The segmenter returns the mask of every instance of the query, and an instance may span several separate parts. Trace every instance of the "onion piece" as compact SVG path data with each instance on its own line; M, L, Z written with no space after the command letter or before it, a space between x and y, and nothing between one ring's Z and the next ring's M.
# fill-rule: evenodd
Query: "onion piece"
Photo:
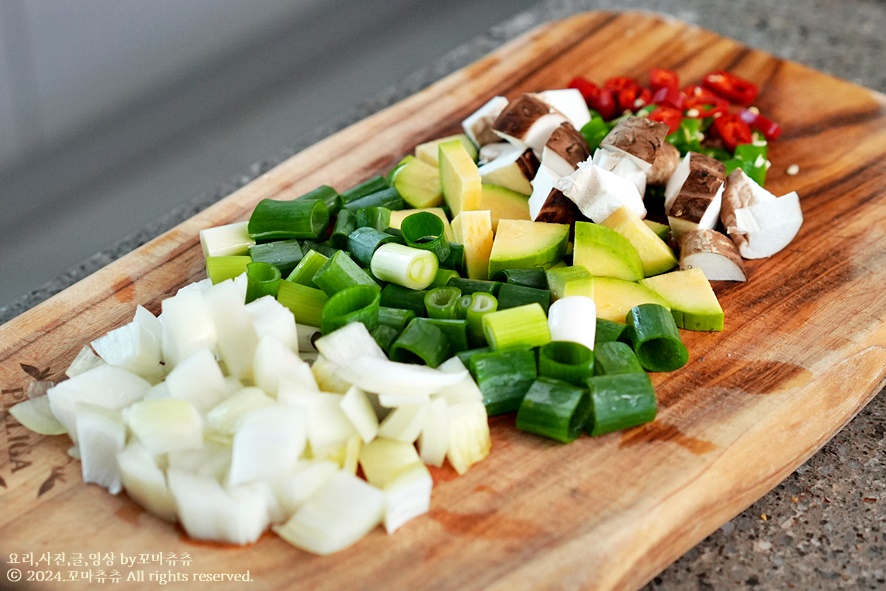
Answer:
M136 402L124 411L124 419L128 427L151 454L157 455L174 451L200 448L203 444L203 420L191 403L175 398L159 398Z
M277 474L292 470L305 448L307 439L307 414L303 409L278 403L273 405L254 410L245 416L234 436L230 470L228 476L228 486L235 486L257 480L267 479Z
M355 322L346 325L332 332L321 337L315 341L315 345L320 354L335 365L342 367L347 366L359 358L366 357L371 357L381 360L388 360L384 353L363 323Z
M380 424L378 433L379 437L389 438L411 444L417 440L424 424L424 420L429 406L427 402L416 404L406 404L393 409Z
M255 384L271 396L277 397L281 380L296 382L311 390L319 390L310 366L287 346L276 338L271 336L265 336L258 344L254 353L253 372Z
M117 454L125 448L126 430L120 412L95 405L81 402L76 405L77 427L77 436L81 465L81 470L84 483L95 483L105 488L112 494L118 494L122 489L121 477L116 459Z
M382 436L363 446L359 458L360 465L367 480L372 485L382 489L395 479L403 470L421 462L419 455L412 443L389 439Z
M385 507L383 523L387 533L391 534L409 521L428 512L430 508L433 480L429 471L423 463L417 462L405 469L400 471L395 478L384 487L385 499Z
M365 392L354 386L351 386L340 401L340 405L342 410L360 435L364 443L368 443L374 439L378 434L379 424L378 417L372 403Z
M446 398L439 396L434 396L430 401L418 440L418 446L420 457L424 463L438 467L443 465L449 445L449 412Z
M165 382L171 397L190 402L200 413L205 413L224 399L227 387L224 374L209 349L204 348L198 350L178 363L168 375Z
M333 461L325 460L300 460L291 471L277 478L271 480L273 489L283 513L289 517L303 505L321 487L335 474L340 470L339 465Z
M24 426L34 432L43 435L58 435L67 433L65 426L53 415L48 396L44 395L21 401L10 408L9 413Z
M450 443L447 453L447 458L458 474L465 474L471 466L488 456L491 446L491 440L486 409L482 402L460 402L449 407Z
M339 367L337 376L369 392L419 397L426 396L446 387L459 383L467 374L467 369L463 372L447 372L421 365L397 362L366 356L354 360L347 366Z
M164 520L172 522L176 521L176 506L174 498L168 488L164 472L159 468L153 455L138 441L128 443L116 457L123 487L130 498L154 516Z

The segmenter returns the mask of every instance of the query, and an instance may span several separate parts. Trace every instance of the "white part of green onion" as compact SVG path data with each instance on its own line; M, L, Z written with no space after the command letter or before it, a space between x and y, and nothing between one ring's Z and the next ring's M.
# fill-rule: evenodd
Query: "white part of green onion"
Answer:
M85 403L77 403L75 410L77 418L77 437L81 463L81 470L84 483L94 483L105 488L112 494L117 494L123 489L116 456L125 447L126 429L119 411Z
M384 281L393 283L415 290L421 290L427 288L434 280L439 267L439 263L435 254L430 251L411 247L392 242L381 245L375 250L370 262L370 270L374 276Z
M385 498L385 511L383 523L387 533L391 534L409 521L428 512L430 508L433 480L429 471L423 463L419 462L403 470L391 481L384 488Z
M172 522L176 521L176 507L174 498L168 488L164 472L159 468L153 455L149 453L141 443L134 441L127 444L117 456L117 462L123 486L128 496L151 514L161 519Z
M251 411L275 404L274 399L267 395L262 389L255 387L245 387L226 398L206 414L206 424L208 428L220 434L233 436L244 417Z
M306 362L283 343L273 336L265 336L260 341L254 353L253 370L254 381L257 386L273 397L277 397L280 386L281 380L286 380L299 383L309 390L319 390L313 373L310 366Z
M105 363L92 349L89 345L85 345L81 349L65 372L68 377L72 378L94 367Z
M339 465L332 460L300 460L291 472L272 480L273 489L282 510L289 517L296 511L322 486L335 474L340 470Z
M228 486L235 486L257 480L266 479L278 474L287 472L292 469L305 449L307 438L307 413L300 408L277 403L271 406L255 409L244 417L234 436Z
M259 339L256 331L253 326L251 317L246 310L244 301L232 280L226 280L215 285L204 293L205 301L216 330L218 351L227 368L228 375L239 379L252 378L253 360Z
M160 343L152 332L136 321L132 321L124 325L112 330L91 342L92 349L107 363L125 369L142 377L152 383L156 383L163 379L164 371L161 362L161 350Z
M418 441L418 447L421 459L425 464L442 467L449 445L449 406L445 397L437 395L431 398Z
M252 320L253 327L260 339L272 336L296 353L300 350L300 334L297 328L294 316L290 310L278 302L274 297L267 295L246 304L246 310Z
M225 395L227 387L224 375L215 358L209 350L204 348L196 351L179 362L168 375L165 382L169 390L171 397L190 402L200 413L204 413L222 401Z
M447 459L459 475L466 473L471 466L488 456L491 446L491 438L488 423L488 418L485 407L482 402L460 402L449 407L450 443L447 452Z
M144 396L151 387L150 383L138 376L121 368L105 364L101 364L56 385L48 390L47 394L53 415L63 425L74 443L77 444L75 407L76 403L81 402L93 404L116 410L121 410Z
M534 347L543 345L552 340L546 314L540 303L531 303L515 307L486 313L482 317L482 325L487 341L493 350L504 350L525 347Z
M552 303L548 311L548 323L551 333L552 340L575 342L584 345L593 351L596 331L596 307L593 298L581 295L575 295L561 298Z
M210 477L222 483L227 476L231 462L231 445L205 440L203 446L197 449L187 449L170 451L166 456L167 462L167 469L172 468L183 470L196 475Z
M174 451L200 448L203 444L203 420L192 404L184 400L173 398L159 398L135 402L124 411L124 420L134 435L152 455L157 455Z
M364 443L368 443L374 439L378 433L379 423L374 407L365 392L352 385L344 395L340 402L342 410L351 422L361 437Z
M421 397L434 393L442 388L459 383L467 375L467 371L461 372L442 371L428 366L391 361L386 358L377 358L367 356L352 360L347 366L340 366L337 373L339 377L369 392L398 395Z
M315 341L315 345L320 354L324 356L327 360L339 367L346 367L356 360L363 357L371 357L382 360L386 360L387 356L369 332L365 325L361 322L352 322L332 332L321 337Z
M410 443L383 437L379 437L362 447L359 458L360 465L367 480L372 485L382 489L395 479L397 475L405 469L421 462L415 446Z
M204 348L214 351L218 340L215 324L206 303L202 289L193 288L187 290L183 288L175 296L163 300L161 304L162 312L159 318L162 326L162 344L163 360L172 367L196 351Z
M266 484L258 483L227 489L213 478L196 475L173 467L167 471L169 486L178 508L178 518L188 535L193 538L243 545L255 542L267 528L270 522L267 506Z
M249 247L255 244L255 240L251 238L247 230L248 220L204 229L199 232L199 237L204 257L215 256L247 255L249 251Z
M382 491L348 472L340 471L333 475L283 526L274 526L273 530L285 540L296 547L320 555L328 555L349 547L365 536L382 521L385 507L385 495Z
M45 395L26 399L16 404L9 409L9 413L24 426L34 432L43 435L58 435L66 433L64 425L56 419L52 412L48 396Z
M379 436L409 443L415 442L421 432L430 403L402 405L392 410L379 425Z

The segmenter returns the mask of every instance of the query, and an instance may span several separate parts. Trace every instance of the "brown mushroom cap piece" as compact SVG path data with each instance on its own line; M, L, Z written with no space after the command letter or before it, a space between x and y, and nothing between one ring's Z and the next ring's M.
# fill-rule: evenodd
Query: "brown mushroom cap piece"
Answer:
M561 176L567 176L576 170L579 164L590 157L590 152L585 137L569 122L563 122L553 131L546 143L542 153L542 161Z
M681 158L679 150L672 144L666 141L662 145L658 151L652 166L646 173L647 184L656 186L665 185L680 164Z
M493 126L497 118L508 104L508 99L503 96L496 96L491 99L476 111L463 120L462 127L466 135L479 147L489 144L501 141L501 138L493 132Z
M677 237L684 232L696 228L714 229L719 219L725 175L725 166L720 161L700 153L690 152L685 157L667 184L665 194L665 210L672 230Z
M498 185L528 195L532 193L531 181L535 176L541 163L530 148L524 149L514 148L491 161L478 167L481 178L484 183Z
M683 233L679 239L679 269L700 268L709 280L746 281L747 277L743 264L742 258L735 244L725 235L715 230L709 229L694 229Z
M527 93L509 102L497 118L493 126L493 131L500 137L516 145L531 147L540 153L554 129L567 119L565 117L535 95Z
M600 146L607 149L621 151L630 155L644 171L653 165L658 151L664 143L669 129L667 125L644 117L631 116L623 119L613 128L601 142Z

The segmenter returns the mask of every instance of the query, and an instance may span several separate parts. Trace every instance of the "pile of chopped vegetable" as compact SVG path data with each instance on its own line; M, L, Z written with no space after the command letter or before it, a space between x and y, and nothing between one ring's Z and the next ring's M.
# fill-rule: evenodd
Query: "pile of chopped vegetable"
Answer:
M324 555L345 548L382 523L389 533L429 509L433 479L427 467L448 464L461 475L491 451L488 416L512 413L517 429L565 443L654 421L658 408L650 373L678 370L689 361L679 330L722 331L725 317L711 281L748 279L743 259L770 257L790 243L803 221L796 192L778 198L764 189L767 145L781 130L752 107L757 87L727 72L715 72L681 91L676 73L653 68L647 85L621 76L599 85L577 77L565 88L491 99L463 122L463 133L422 143L391 170L340 191L326 184L292 200L261 200L247 220L200 231L208 278L163 301L159 317L139 306L132 321L86 346L68 371L68 379L12 409L19 421L40 433L70 435L86 481L126 494L159 518L179 522L192 537L247 545L269 528L299 548Z

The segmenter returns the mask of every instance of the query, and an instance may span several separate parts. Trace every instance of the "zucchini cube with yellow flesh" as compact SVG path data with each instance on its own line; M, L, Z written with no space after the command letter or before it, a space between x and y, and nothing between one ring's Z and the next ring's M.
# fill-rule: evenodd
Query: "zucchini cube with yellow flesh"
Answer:
M594 277L612 277L629 281L636 281L644 277L642 261L636 249L627 238L609 227L589 222L576 221L575 226L575 232L573 256L573 264L585 267Z
M475 210L479 209L482 191L482 180L477 165L461 141L457 140L452 140L439 143L439 174L444 200L454 218L463 211Z
M548 268L562 259L566 251L570 225L564 224L503 219L499 222L489 259L489 276L493 277L499 272L507 269Z
M651 289L661 296L669 305L676 324L679 328L698 331L722 331L724 327L724 312L708 279L700 268L683 269L640 280L639 284Z

